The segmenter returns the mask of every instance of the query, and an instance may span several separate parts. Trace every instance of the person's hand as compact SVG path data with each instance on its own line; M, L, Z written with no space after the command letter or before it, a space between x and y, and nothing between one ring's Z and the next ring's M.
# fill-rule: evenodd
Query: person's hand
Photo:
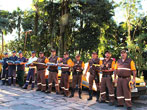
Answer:
M8 70L8 67L5 69Z
M116 84L118 80L115 78L114 81L115 85Z

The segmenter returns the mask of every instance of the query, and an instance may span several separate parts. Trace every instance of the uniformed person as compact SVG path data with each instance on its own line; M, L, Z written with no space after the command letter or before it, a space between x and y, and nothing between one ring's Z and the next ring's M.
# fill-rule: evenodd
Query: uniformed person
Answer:
M27 77L26 82L23 88L23 89L27 89L27 88L29 84L30 79L32 79L32 84L31 89L33 90L34 89L35 81L35 71L36 67L32 64L34 61L37 61L36 52L34 51L32 51L32 56L29 58L27 66L29 66L29 69Z
M11 85L13 79L13 84L15 87L16 81L16 65L12 63L8 63L9 67L8 65L8 84ZM18 57L16 55L16 51L13 51L13 54L10 58L9 56L9 60L14 62L17 61Z
M49 70L48 85L48 91L47 89L46 93L51 93L52 89L52 84L54 80L55 84L56 94L59 94L59 90L58 77L58 65L50 65L48 69ZM49 58L49 63L56 64L58 64L59 60L59 58L60 57L56 56L56 50L52 49L51 52L51 56Z
M9 60L8 55L8 53L5 53L4 56L3 61L2 65L3 63L2 76L2 80L1 78L2 82L2 85L6 85L4 84L8 85L8 66L7 61Z
M84 75L86 78L88 70L90 72L89 81L89 98L86 100L92 100L93 94L93 88L92 90L93 86L93 82L94 80L97 88L97 97L96 95L97 99L96 101L99 101L99 74L100 68L99 67L102 63L102 62L98 57L97 53L95 52L93 52L92 55L92 59L89 60L88 66L86 71Z
M45 74L47 66L45 65L48 61L49 60L45 57L43 52L40 52L39 54L39 58L37 60L38 64L33 64L37 66L37 90L35 91L38 91L45 92L46 88L46 85Z
M102 66L101 70L102 68L102 74L101 85L100 92L101 98L99 102L101 103L105 103L106 101L106 88L108 88L109 98L110 102L109 103L110 106L114 105L114 89L112 80L112 76L115 66L115 60L114 62L111 58L111 53L108 51L106 51L105 54L105 59L101 62L103 62L101 68Z
M132 59L131 59L127 57L127 53L126 50L122 50L121 53L121 59L118 60L115 67L116 71L115 70L114 82L117 83L117 100L118 102L117 107L123 107L124 105L123 103L124 99L127 107L127 110L131 110L132 109L131 96L131 91L129 87L129 82L131 79L131 75L133 72L133 80L132 78L133 83L135 83L136 71L135 65ZM116 80L116 75L118 76L118 80Z
M80 61L80 56L78 53L78 56L77 54L75 58L77 59L74 61L74 63L72 75L73 76L72 81L72 88L70 98L73 97L74 97L75 90L76 88L76 84L78 84L78 88L79 92L78 90L79 96L79 98L82 99L81 95L82 93L82 78L84 66L84 63L81 59Z
M22 87L24 84L24 80L25 68L25 64L27 61L25 57L23 57L22 51L19 51L19 57L17 61L21 61L20 62L17 66L17 78L19 86Z
M66 97L68 97L69 93L69 79L71 71L72 70L70 70L73 65L73 63L71 59L69 58L69 54L66 52L64 52L64 57L61 62L63 64L60 64L62 73L61 74L61 81L60 85L61 89L61 92L65 94L63 95Z

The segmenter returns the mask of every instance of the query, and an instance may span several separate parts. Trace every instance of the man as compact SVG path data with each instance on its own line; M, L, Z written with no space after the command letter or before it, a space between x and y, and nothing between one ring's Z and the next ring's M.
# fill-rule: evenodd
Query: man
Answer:
M63 64L60 64L62 73L61 76L61 81L60 85L61 89L63 92L65 97L68 97L69 91L69 83L70 71L71 73L70 69L73 65L73 63L71 59L69 58L69 54L66 52L64 52L64 57L61 62Z
M117 61L115 69L116 69L115 71L114 82L117 83L117 98L118 102L117 107L123 107L124 105L123 103L124 99L127 107L127 110L132 110L131 95L131 91L129 87L129 82L131 79L131 75L133 72L133 80L132 78L133 83L135 83L136 71L135 64L132 59L131 59L127 57L127 53L126 50L122 50L121 53L121 59L120 59ZM118 76L118 80L116 80L116 75Z
M8 82L11 87L11 82L13 79L13 86L15 86L16 82L16 65L14 64L15 62L16 60L17 62L18 57L16 55L16 51L13 51L13 55L10 57L9 58L10 61L14 62L14 63L12 63L8 62L8 66L9 64L8 69Z
M99 67L102 63L102 62L98 57L97 53L95 52L93 52L92 55L92 59L89 60L88 66L86 72L84 76L88 76L87 75L88 70L90 72L89 81L89 98L86 100L92 100L93 94L93 89L92 91L93 86L93 82L95 79L95 83L97 88L97 100L95 101L99 101L99 74L100 68Z
M56 54L56 50L52 49L51 52L51 57L49 57L49 63L53 64L55 65L50 65L48 69L49 70L48 85L48 91L47 89L46 93L51 93L52 89L52 84L54 80L55 84L56 94L59 94L59 90L58 77L58 66L56 65L59 61L58 55L57 57Z
M3 63L2 76L2 80L1 78L2 82L2 86L3 85L7 84L8 86L8 66L7 61L9 60L8 55L8 53L5 53L4 56L3 62L2 65Z
M24 84L24 79L25 69L25 65L24 65L27 61L25 57L23 57L23 55L21 51L19 51L19 57L17 61L21 62L17 65L17 77L19 86L22 87Z
M105 60L104 58L103 63L101 67L102 67L102 76L101 85L100 92L101 98L99 102L101 103L105 103L106 101L106 88L108 88L109 97L110 101L109 104L110 106L114 105L114 89L112 79L112 75L114 70L115 64L115 60L114 62L111 58L111 53L108 51L106 51L105 54Z
M48 61L49 60L45 57L43 52L40 52L39 54L39 58L37 59L37 63L33 64L37 66L37 87L38 87L36 91L38 91L45 92L46 88L46 82L45 78L46 66L47 68L46 64Z
M32 51L32 55L29 59L27 65L28 67L29 65L29 71L27 77L26 82L23 88L23 89L27 89L30 79L32 78L32 85L31 89L33 90L34 88L35 80L34 79L35 75L35 71L36 67L32 64L34 61L37 61L36 52L34 51Z
M73 97L74 97L75 89L76 89L76 85L78 82L78 86L79 92L78 91L79 95L79 98L82 99L81 95L82 93L82 77L84 66L84 62L80 60L80 56L78 53L78 56L77 54L75 58L77 59L74 61L73 72L72 77L73 75L72 84L72 89L71 93L70 98Z

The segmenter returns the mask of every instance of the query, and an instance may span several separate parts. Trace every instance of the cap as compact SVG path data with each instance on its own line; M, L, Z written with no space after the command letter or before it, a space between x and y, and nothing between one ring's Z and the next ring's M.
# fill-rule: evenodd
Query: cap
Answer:
M23 52L21 51L17 52L20 54Z
M33 54L37 52L33 51L31 53Z
M16 51L13 51L13 53L16 53Z
M92 54L97 54L97 52L93 52Z
M122 52L120 53L126 53L128 52L124 49L120 51Z
M69 53L68 52L64 52L64 55L69 55Z
M43 52L39 52L39 54L45 54Z
M8 55L7 51L6 53L5 51L4 55Z
M55 49L51 49L51 52L56 52L56 50Z

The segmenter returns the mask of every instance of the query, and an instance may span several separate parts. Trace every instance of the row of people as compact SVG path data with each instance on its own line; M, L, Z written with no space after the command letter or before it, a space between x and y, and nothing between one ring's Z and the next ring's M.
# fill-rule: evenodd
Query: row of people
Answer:
M11 60L15 61L17 60L22 62L18 66L17 64L18 83L23 89L27 89L30 79L32 79L32 87L30 88L34 89L35 80L34 79L35 68L37 67L37 91L43 91L41 92L51 93L52 91L52 84L54 80L55 84L56 94L60 93L67 97L73 97L76 89L76 84L78 84L78 88L79 98L83 98L81 97L82 91L82 78L84 67L84 62L80 59L80 55L76 55L75 59L73 62L70 57L69 59L69 54L65 51L63 59L60 58L56 56L56 51L53 49L51 52L51 56L48 58L45 57L43 52L39 52L39 58L36 57L34 51L32 51L32 56L28 61L27 66L29 67L29 71L27 77L26 82L23 86L24 71L26 62L26 58L23 57L22 52L19 52L19 56L17 59L16 54L15 50L12 56L8 58L8 54L6 53L5 55L3 67L3 75L2 80L3 84L6 83L4 79L8 80L8 84L11 85L12 78L14 86L16 82L16 65L10 63L6 63L7 60ZM133 71L133 82L135 83L136 68L134 63L131 59L127 57L127 53L126 50L122 50L121 53L121 59L119 59L115 64L115 62L111 57L111 53L108 51L105 52L105 56L104 60L100 60L96 52L92 52L92 58L88 61L88 66L84 75L86 78L88 72L90 73L89 80L89 96L88 100L92 100L93 96L93 82L95 82L97 89L97 101L101 103L105 103L106 101L106 88L108 88L109 98L110 100L109 105L114 105L115 98L114 97L114 85L112 80L112 76L114 72L114 83L117 83L117 100L118 102L117 107L123 107L123 101L125 98L126 105L128 110L130 110L132 106L131 101L131 92L128 86L130 79L131 81L131 75ZM72 69L72 84L71 95L69 96L69 79L71 72L71 67ZM46 86L45 75L46 69L47 67L49 72L48 83L48 88L46 91ZM59 87L58 78L58 66L60 66L62 71L61 78L60 86ZM99 72L102 71L102 77L101 82L100 84L99 77ZM49 63L49 65L48 66L45 64ZM116 76L118 76L118 79L116 79Z

